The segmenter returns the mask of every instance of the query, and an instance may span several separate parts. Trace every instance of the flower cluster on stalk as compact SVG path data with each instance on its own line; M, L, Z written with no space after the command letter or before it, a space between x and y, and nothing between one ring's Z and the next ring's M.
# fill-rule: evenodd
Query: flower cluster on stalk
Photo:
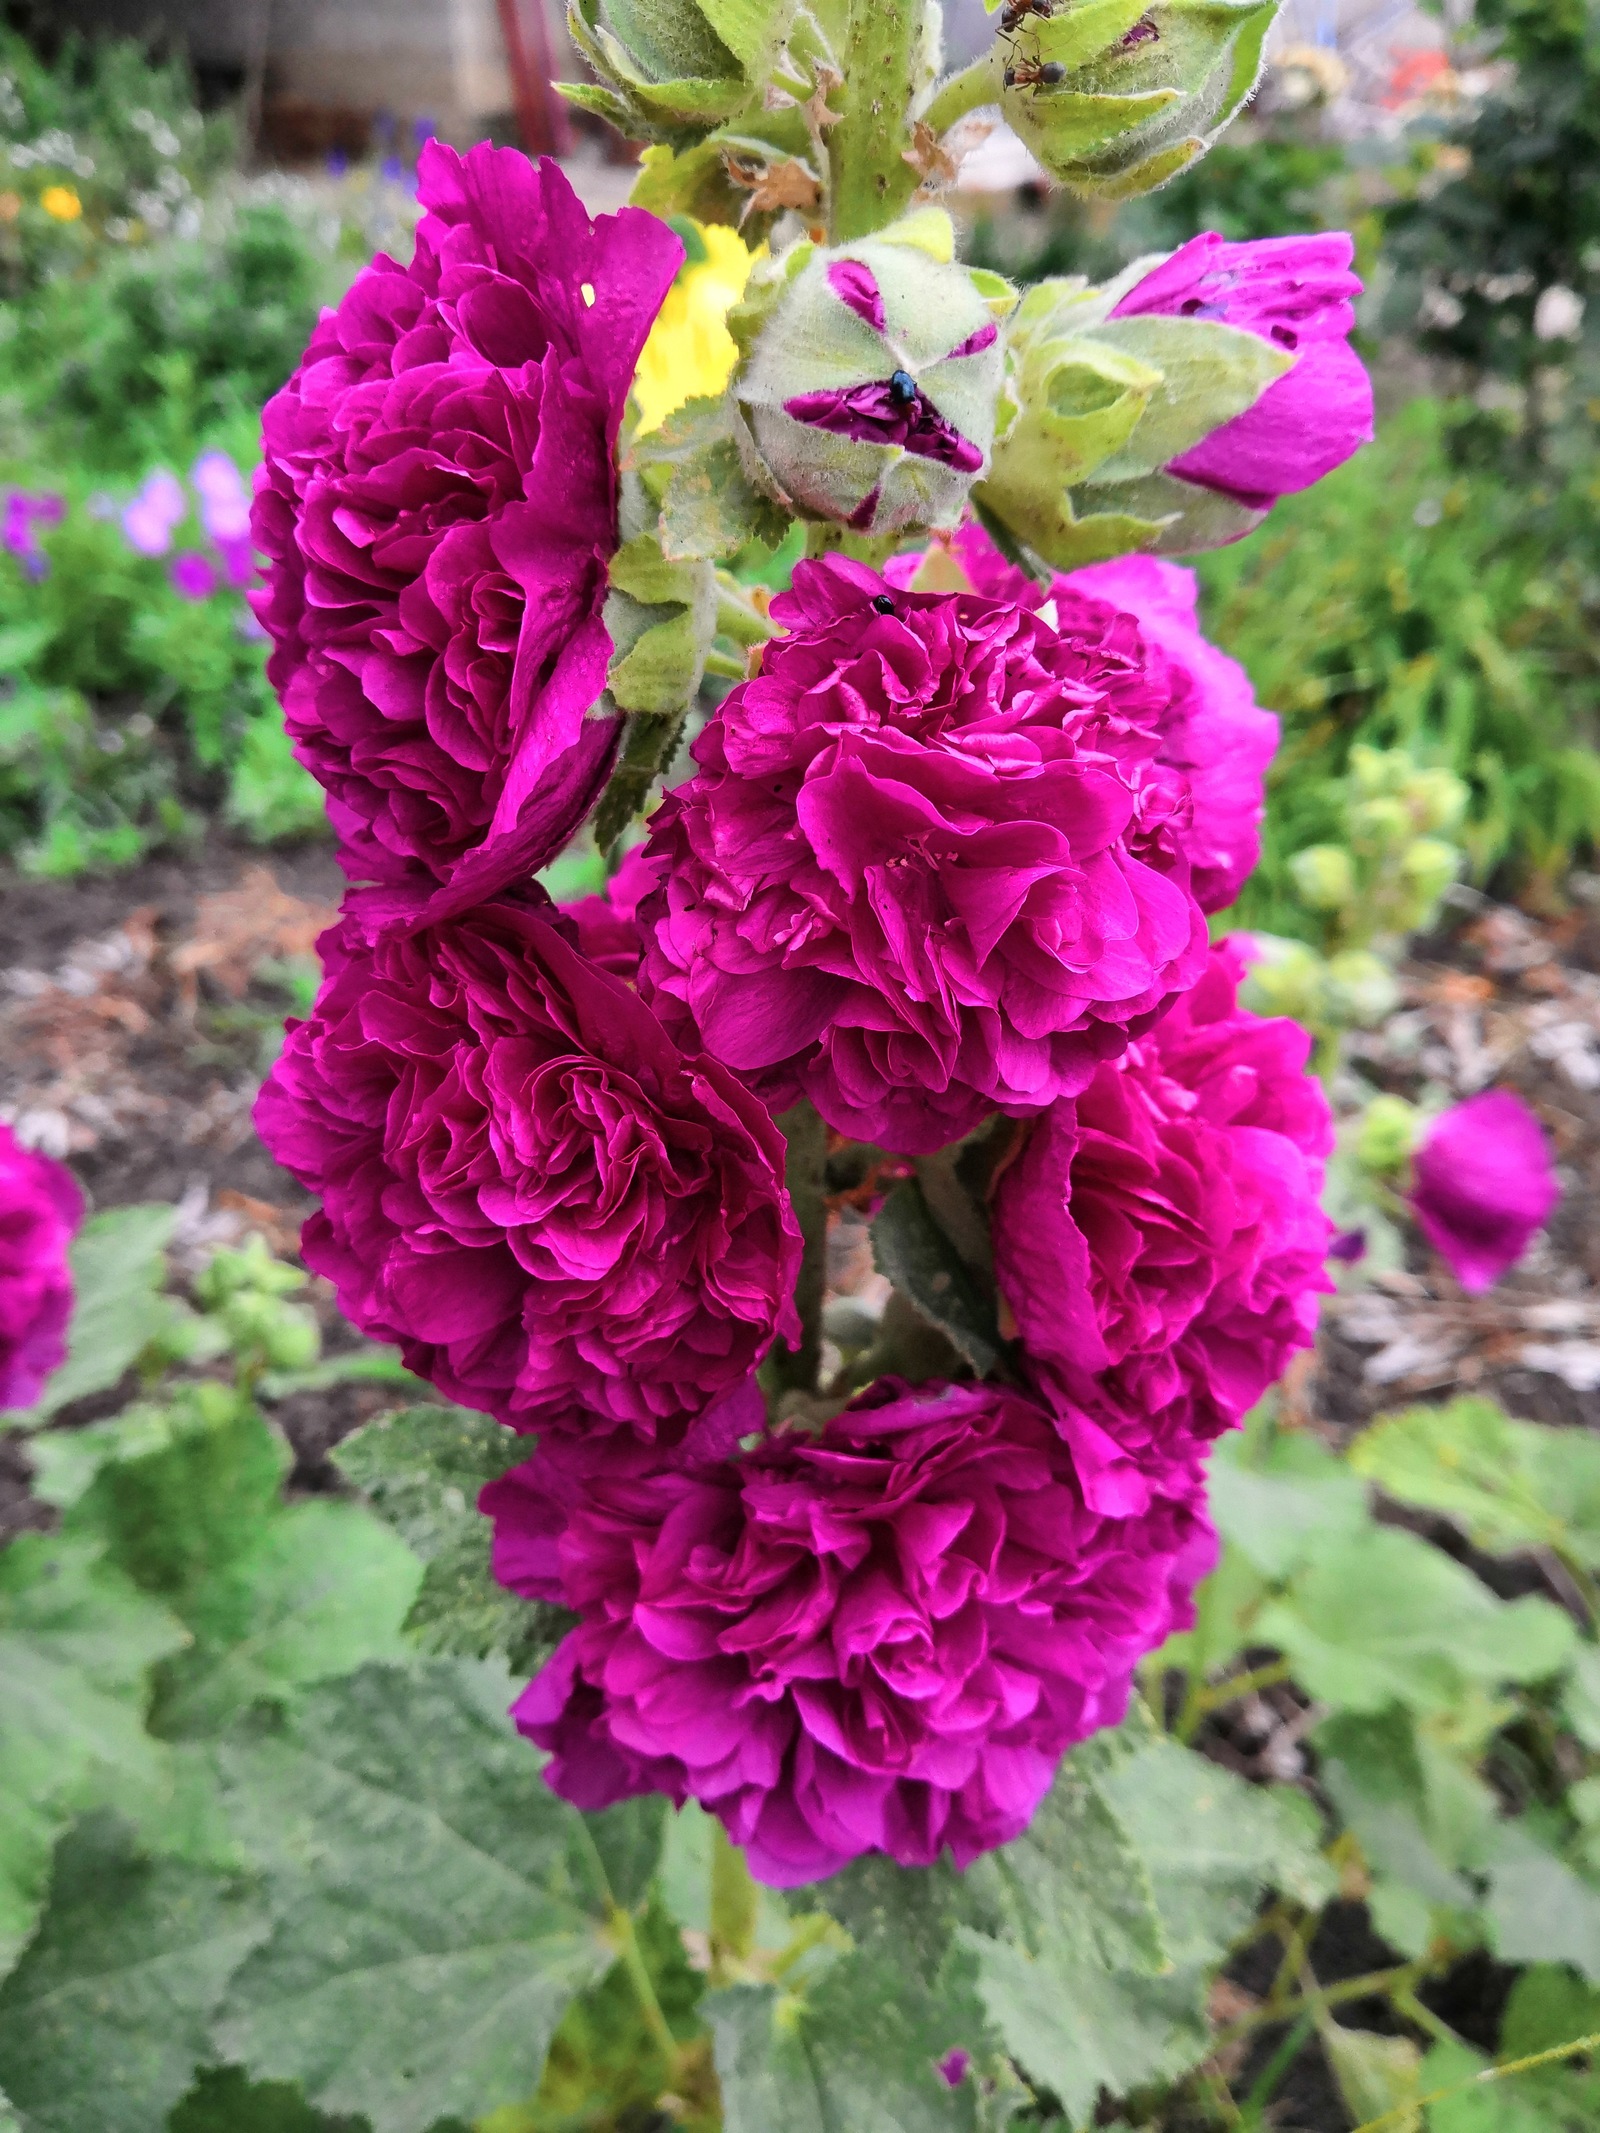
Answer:
M1147 556L1035 581L967 522L926 555L804 561L770 611L770 637L692 743L693 772L668 793L605 895L559 908L533 877L587 820L618 755L607 570L625 537L617 446L637 357L682 255L670 228L635 209L590 221L553 165L429 145L419 165L424 217L410 268L380 259L318 328L301 368L268 409L253 532L270 565L258 604L297 753L323 784L352 888L313 1013L293 1028L256 1113L267 1144L322 1201L304 1246L353 1319L451 1396L530 1434L529 1457L484 1493L502 1581L579 1619L515 1709L554 1786L585 1808L651 1789L703 1802L772 1884L813 1880L866 1853L962 1863L1023 1830L1069 1746L1123 1716L1138 1663L1182 1625L1213 1554L1202 1459L1310 1336L1329 1232L1316 1202L1331 1129L1300 1030L1238 1008L1239 960L1206 931L1252 867L1275 722L1198 630L1188 574ZM814 1364L827 1183L804 1150L855 1169L857 1219L930 1165L985 1159L963 1188L978 1234L948 1240L996 1316L992 1366L887 1341L865 1370ZM924 269L886 245L829 264L804 301L857 334L861 376L779 402L768 323L745 414L767 457L815 448L859 486L919 441L863 395L949 423L898 362L894 308ZM956 406L937 366L1001 356L991 312L974 295L959 350L939 339L925 375ZM1208 254L1205 288L1234 277L1263 321L1304 314ZM975 421L938 465L981 470L988 433ZM1217 454L1183 476L1225 483Z

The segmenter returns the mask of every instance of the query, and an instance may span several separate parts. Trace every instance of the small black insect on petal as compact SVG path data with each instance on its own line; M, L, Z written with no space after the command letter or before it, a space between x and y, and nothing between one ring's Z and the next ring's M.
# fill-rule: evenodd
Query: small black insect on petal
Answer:
M917 385L911 374L903 369L895 369L888 382L891 398L901 405L908 406L917 398Z
M895 603L891 595L885 593L874 596L871 605L879 614L890 615L895 612Z

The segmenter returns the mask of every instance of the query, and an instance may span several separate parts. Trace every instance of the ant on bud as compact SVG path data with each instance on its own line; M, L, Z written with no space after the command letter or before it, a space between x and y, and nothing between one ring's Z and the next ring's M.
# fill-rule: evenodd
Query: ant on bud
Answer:
M1022 61L1006 67L1003 74L1003 83L1007 88L1033 86L1036 92L1039 87L1059 85L1066 77L1066 66L1056 62L1041 63Z
M1043 19L1050 19L1054 13L1053 0L1005 0L1000 16L999 27L1001 35L1013 36L1030 15Z

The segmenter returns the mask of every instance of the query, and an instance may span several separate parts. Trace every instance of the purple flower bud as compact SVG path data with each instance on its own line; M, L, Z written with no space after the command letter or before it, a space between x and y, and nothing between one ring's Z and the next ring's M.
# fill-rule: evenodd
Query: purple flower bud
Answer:
M1264 509L1280 496L1308 488L1374 436L1371 380L1348 342L1361 283L1349 270L1354 247L1348 234L1340 232L1229 243L1211 232L1193 238L1144 278L1116 305L1111 316L1203 317L1256 335L1297 356L1293 368L1273 383L1251 407L1169 464L1171 474Z
M1412 1207L1422 1231L1468 1293L1479 1293L1498 1281L1520 1258L1561 1197L1542 1127L1521 1099L1509 1090L1495 1090L1470 1099L1438 1117L1413 1157Z
M967 2075L971 2062L971 2054L964 2049L957 2047L949 2051L943 2058L936 2062L936 2070L947 2086L953 2089L960 2087Z

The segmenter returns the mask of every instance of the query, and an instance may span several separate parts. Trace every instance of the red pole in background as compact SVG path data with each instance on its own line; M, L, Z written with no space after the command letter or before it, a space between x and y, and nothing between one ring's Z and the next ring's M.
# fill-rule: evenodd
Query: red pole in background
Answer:
M565 104L552 87L554 67L545 0L496 0L510 70L518 124L524 148L531 155L547 154L564 155L570 151L572 138Z

